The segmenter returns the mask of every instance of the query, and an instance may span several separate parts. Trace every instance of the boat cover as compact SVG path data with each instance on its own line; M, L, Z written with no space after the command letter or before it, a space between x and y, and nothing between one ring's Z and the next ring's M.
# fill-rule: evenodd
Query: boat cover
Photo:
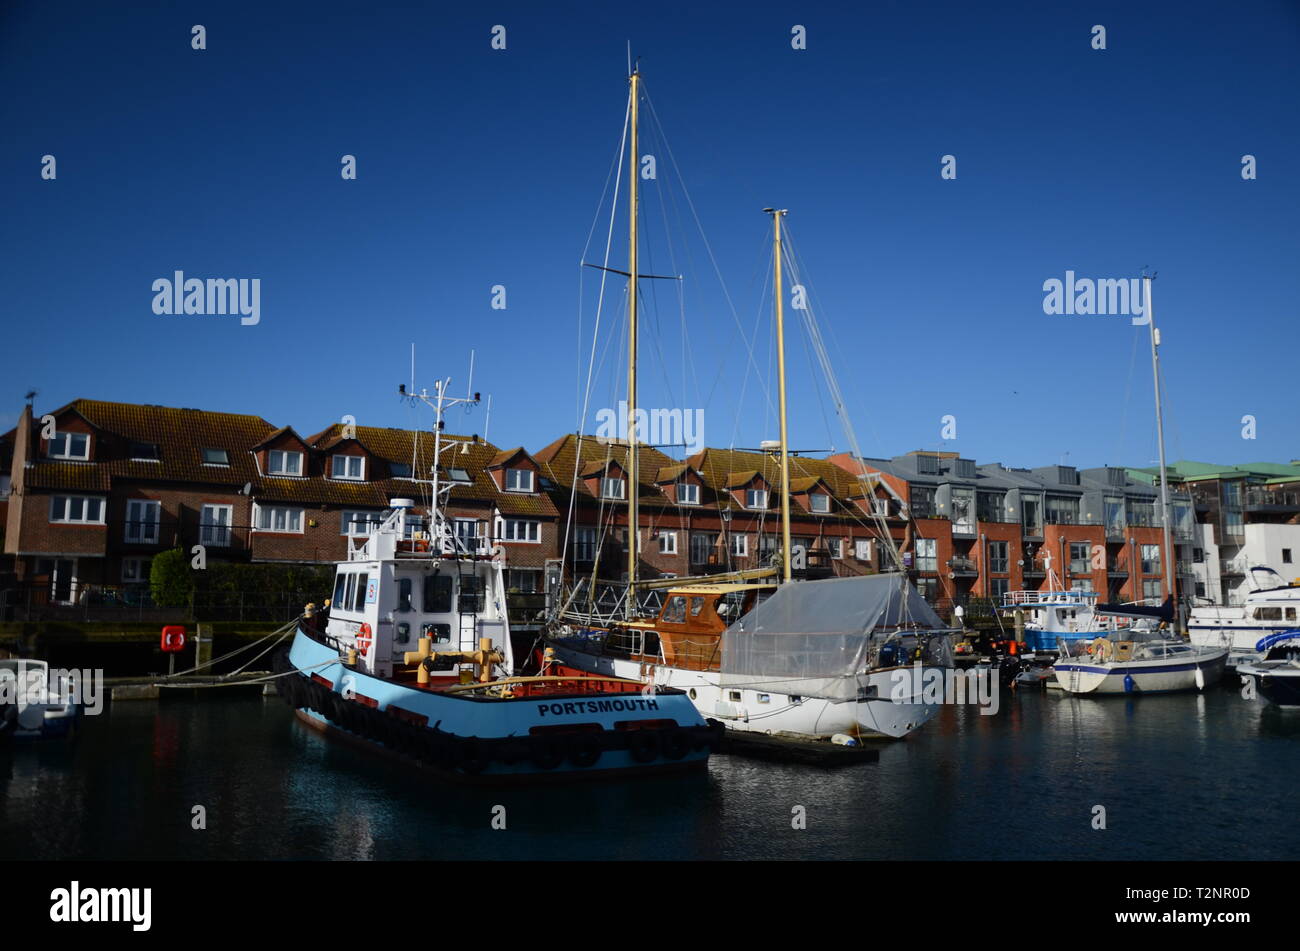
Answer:
M1174 617L1173 598L1168 596L1160 607L1148 607L1136 605L1117 603L1104 603L1096 605L1094 609L1095 613L1105 615L1136 618L1147 618L1167 622L1172 622Z
M784 583L769 597L730 626L723 634L721 674L723 685L769 686L773 691L848 701L859 697L859 675L873 666L880 648L902 629L906 647L916 644L916 633L947 631L946 625L910 583L899 573ZM947 645L946 634L935 639Z

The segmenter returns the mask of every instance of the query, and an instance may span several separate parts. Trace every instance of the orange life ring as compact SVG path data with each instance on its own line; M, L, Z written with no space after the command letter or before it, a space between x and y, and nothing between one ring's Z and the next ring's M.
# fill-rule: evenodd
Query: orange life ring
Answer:
M357 647L362 656L367 656L373 639L372 630L368 623L362 623L358 631L356 639Z

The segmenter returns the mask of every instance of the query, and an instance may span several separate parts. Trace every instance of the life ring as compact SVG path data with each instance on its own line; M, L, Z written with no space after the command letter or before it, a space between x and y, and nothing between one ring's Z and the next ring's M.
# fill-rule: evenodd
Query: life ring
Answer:
M633 760L640 763L647 763L655 759L659 754L661 745L659 735L655 732L648 730L634 730L629 733L628 742L628 750Z
M362 623L356 635L356 642L357 648L363 657L367 657L373 638L372 629L368 623Z
M1094 654L1099 662L1106 662L1113 658L1114 654L1114 646L1110 640L1106 638L1096 638L1091 643L1089 647L1089 653Z
M596 740L591 736L577 735L570 742L568 752L568 759L575 766L581 768L587 768L598 762L602 755L602 751Z
M680 760L690 751L691 743L689 735L683 730L679 728L671 730L664 735L662 742L662 751L664 756L671 760Z

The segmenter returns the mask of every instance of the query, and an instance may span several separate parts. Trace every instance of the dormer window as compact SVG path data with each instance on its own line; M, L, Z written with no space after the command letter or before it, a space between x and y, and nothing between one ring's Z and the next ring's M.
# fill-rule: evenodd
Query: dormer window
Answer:
M757 509L759 510L768 508L768 494L767 490L759 489L751 489L746 491L746 507L749 509Z
M410 463L398 463L394 462L390 464L390 471L392 478L399 478L408 479L411 477L412 469Z
M332 460L332 478L358 481L364 479L364 457L360 456L340 455L333 455Z
M607 499L623 499L625 496L625 480L618 478L605 477L601 479L601 497Z
M681 504L697 505L700 504L700 486L688 483L679 483L677 486L677 501Z
M810 496L810 508L813 513L828 513L830 510L830 496L824 493L812 493Z
M507 469L505 481L506 490L513 492L534 492L534 474L531 470L523 469Z
M128 454L131 461L147 461L156 462L160 460L158 444L136 441L130 442Z
M448 472L450 481L467 484L473 481L466 469L457 467L449 467ZM509 470L515 472L526 472L526 470ZM531 484L529 488L518 491L527 491L531 488ZM531 472L526 473L531 476Z
M302 472L302 453L277 450L271 450L268 454L268 475L300 476Z
M203 464L210 465L229 466L229 461L227 450L218 448L203 448L201 452Z
M58 459L89 460L89 435L84 433L56 432L50 439L48 443L48 454L50 458Z

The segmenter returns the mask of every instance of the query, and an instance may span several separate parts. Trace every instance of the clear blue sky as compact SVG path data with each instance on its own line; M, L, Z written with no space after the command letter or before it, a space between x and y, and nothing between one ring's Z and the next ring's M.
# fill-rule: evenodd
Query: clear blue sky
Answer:
M416 342L421 383L449 373L463 385L469 350L477 350L476 388L494 396L489 438L535 449L572 427L599 275L578 267L618 142L626 100L626 41L640 55L647 87L742 322L751 331L763 308L769 205L785 206L866 455L946 447L983 462L1147 465L1156 456L1146 332L1123 317L1045 316L1042 283L1051 277L1127 277L1156 268L1156 317L1164 332L1169 455L1224 462L1300 457L1297 393L1300 188L1300 3L1273 3L1040 3L426 4L9 2L0 7L0 239L4 262L0 426L12 426L27 387L39 389L38 412L83 397L255 413L308 434L350 413L362 424L404 426L413 420L394 395ZM692 358L685 367L675 285L648 286L643 403L705 408L708 443L752 445L776 431L756 392L770 383L768 331L760 325L755 374L692 225L680 258ZM154 316L152 282L179 269L194 277L261 278L261 324L248 328L229 318ZM805 448L845 448L798 336L790 343L792 443ZM671 270L662 240L674 177L660 155L660 179L645 185L647 269ZM617 398L617 335L594 392L593 411ZM340 179L340 156L358 156L358 180ZM1257 156L1258 180L1242 181L1241 155ZM957 180L940 179L941 155L957 156ZM490 309L490 287L507 286L507 310ZM490 49L492 25L507 26L507 50ZM957 416L957 440L940 440L943 415ZM191 50L190 27L207 27L207 50ZM790 49L792 25L807 27L807 50ZM57 157L57 180L40 179L42 155ZM1091 49L1093 24L1106 26L1107 50ZM1240 438L1244 414L1256 416L1258 439ZM448 428L481 432L482 413Z

